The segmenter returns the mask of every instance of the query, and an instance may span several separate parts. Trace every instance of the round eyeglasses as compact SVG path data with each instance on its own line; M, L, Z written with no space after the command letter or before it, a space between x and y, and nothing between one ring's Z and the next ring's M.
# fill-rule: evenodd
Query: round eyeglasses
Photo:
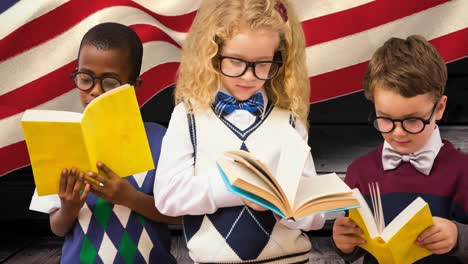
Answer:
M232 57L220 55L217 56L219 61L219 68L222 74L228 77L239 77L245 74L245 73L249 67L252 67L254 76L258 79L263 80L269 80L274 78L277 74L282 64L282 60L275 60L275 58L280 57L280 53L276 53L273 61L249 61L239 58Z
M389 133L393 131L396 127L395 123L400 121L403 130L411 134L417 134L423 131L426 125L430 124L433 117L437 108L438 102L434 106L428 119L424 119L420 117L409 117L401 119L394 119L387 117L376 116L369 121L372 123L375 129L382 133Z
M76 87L77 88L83 91L85 91L89 90L93 88L96 82L96 79L100 81L100 85L102 89L106 92L118 87L122 85L122 81L114 77L106 76L108 77L99 77L92 74L85 72L75 71L70 74L70 78L74 80Z

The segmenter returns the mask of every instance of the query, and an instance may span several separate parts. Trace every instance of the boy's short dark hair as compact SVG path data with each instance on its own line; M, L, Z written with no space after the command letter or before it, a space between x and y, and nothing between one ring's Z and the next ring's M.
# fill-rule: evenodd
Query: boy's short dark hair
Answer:
M132 65L133 69L130 76L130 82L135 82L139 76L142 62L143 48L141 40L133 30L126 26L121 24L108 22L110 23L105 23L99 24L90 29L84 36L81 42L78 55L79 58L82 46L85 45L91 45L99 49L106 50L113 49L117 49L128 52L129 62Z
M414 35L405 40L398 38L392 38L385 42L373 55L370 61L363 79L363 83L365 95L370 101L373 101L373 96L376 85L382 86L399 94L404 97L413 97L422 94L430 93L436 102L443 96L447 79L447 69L444 61L435 48L422 36Z

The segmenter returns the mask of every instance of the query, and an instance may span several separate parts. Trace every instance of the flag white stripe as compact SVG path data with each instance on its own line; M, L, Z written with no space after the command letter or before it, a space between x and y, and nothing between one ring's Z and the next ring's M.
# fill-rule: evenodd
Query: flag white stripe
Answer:
M4 12L0 13L0 21L2 21L0 29L0 40L23 25L45 14L67 2L71 0L49 0L45 1L29 0L23 0L19 1Z
M136 8L119 6L109 8L99 11L83 20L79 24L60 35L31 49L0 63L0 77L2 84L0 95L7 93L15 89L49 73L76 59L77 53L81 39L88 30L95 25L104 22L118 22L125 25L140 24L146 24L154 26L161 29L178 43L181 43L186 33L175 32L161 24L152 17L144 12Z
M166 16L178 16L193 12L197 10L201 4L201 0L192 0L188 1L184 0L159 1L152 0L133 0L133 2L137 3L155 13Z
M143 45L144 49L144 55L142 61L141 74L152 68L158 65L169 62L180 62L181 50L177 47L169 43L160 41L151 41L153 42L148 42Z
M452 1L435 7L377 27L352 35L331 41L308 47L306 48L308 73L310 77L329 72L360 63L367 61L370 59L374 51L386 41L389 37L397 37L404 38L410 35L417 34L421 35L429 39L433 39L468 27L468 20L466 14L468 14L468 1Z
M158 65L169 62L176 62L180 61L180 49L168 43L159 41L155 41L153 42L149 42L144 44L145 55L142 64L142 73ZM0 131L3 131L0 135L0 148L24 140L20 124L20 121L23 113L19 113L12 116L0 120ZM72 90L45 103L33 108L34 109L60 110L78 112L82 112L83 109L79 99L77 90Z
M347 1L339 0L316 0L312 1L308 0L291 0L292 4L294 9L295 9L299 19L301 22L342 11L366 4L374 0L345 0Z

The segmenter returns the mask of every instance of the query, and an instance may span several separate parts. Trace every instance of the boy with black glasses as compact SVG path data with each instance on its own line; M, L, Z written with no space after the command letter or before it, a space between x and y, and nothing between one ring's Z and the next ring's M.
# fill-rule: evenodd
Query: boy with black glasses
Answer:
M375 111L371 120L375 128L382 134L384 141L378 148L354 161L348 168L345 182L352 188L358 188L367 200L370 201L368 187L370 182L378 182L382 197L382 206L384 210L385 223L389 223L418 196L422 197L428 204L433 215L434 225L422 232L415 243L434 254L415 263L461 263L468 260L468 156L455 149L450 142L441 139L436 121L442 118L446 106L447 98L444 93L447 76L445 63L433 46L421 36L411 36L406 39L392 38L375 52L368 66L363 82L366 97L374 103ZM344 217L336 220L333 230L333 239L338 252L348 261L352 261L364 255L364 263L377 263L374 257L357 246L366 243L360 236L363 232L350 218Z
M52 231L58 236L65 236L61 259L61 263L176 263L175 259L170 253L170 237L166 222L177 222L177 218L171 218L161 214L154 206L153 188L155 175L155 170L137 174L124 178L120 177L104 164L97 163L102 175L91 173L90 177L94 178L104 185L100 185L84 180L84 174L73 168L63 168L58 195L44 196L38 197L35 193L29 209L50 214L50 223ZM136 89L141 83L139 77L143 51L143 46L137 34L126 26L115 23L102 23L89 30L82 39L78 55L78 68L71 75L79 92L80 100L84 107L97 97L125 83L133 84ZM154 123L144 123L156 168L162 139L167 129Z

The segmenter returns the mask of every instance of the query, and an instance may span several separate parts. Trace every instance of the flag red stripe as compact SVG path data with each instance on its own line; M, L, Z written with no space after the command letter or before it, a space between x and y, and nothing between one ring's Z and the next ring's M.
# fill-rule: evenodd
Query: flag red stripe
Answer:
M131 28L137 33L143 43L149 42L152 41L162 41L170 43L180 48L180 45L171 38L170 36L160 29L151 25L143 24L138 24L129 26Z
M0 167L0 176L10 172L22 167L26 166L30 164L29 156L26 145L25 141L20 141L20 142L6 146L7 147L0 148L0 160L2 161Z
M163 89L166 87L175 83L176 79L177 70L179 66L179 62L172 62L168 63L162 64L152 68L144 73L141 77L143 81L143 84L137 92L137 96L140 107Z
M343 68L327 73L319 75L309 78L310 82L311 91L310 98L310 102L314 103L322 101L326 99L330 99L338 96L348 94L357 91L361 89L361 80L366 68L368 61L344 68Z
M302 23L306 39L306 45L310 46L355 34L413 14L449 1L450 0L436 0L414 1L401 0L385 1L381 1L377 0L357 7L339 12L305 21Z
M362 89L362 78L366 69L368 62L364 62L344 68L343 68L327 73L315 76L310 78L311 93L310 102L314 103L355 92ZM468 45L464 45L468 40L468 29L464 29L435 39L431 41L431 42L441 54L445 61L451 61L457 58L468 56ZM317 87L321 88L319 91Z
M85 4L79 0L73 0L58 7L50 12L27 23L10 34L0 41L0 61L2 61L19 54L53 38L71 28L87 17L100 10L114 6L127 6L137 8L150 15L160 22L173 30L181 32L186 32L190 27L191 23L195 16L196 12L192 12L181 16L163 16L153 12L135 3L124 0L90 1Z
M450 62L458 59L464 57L468 56L468 28L463 29L444 36L429 41L435 46L446 62Z

